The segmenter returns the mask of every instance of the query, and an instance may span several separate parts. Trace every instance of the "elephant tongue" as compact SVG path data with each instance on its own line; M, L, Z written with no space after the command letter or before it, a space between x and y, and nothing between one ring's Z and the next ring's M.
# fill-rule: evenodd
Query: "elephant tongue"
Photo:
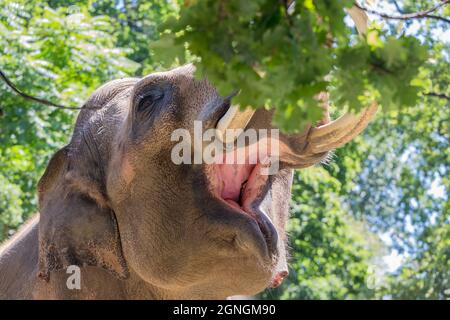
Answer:
M248 145L245 150L245 160L240 159L238 150L236 149L224 155L223 164L215 164L216 180L214 184L218 187L217 194L230 205L235 208L239 209L251 215L251 204L266 183L267 175L261 175L261 169L263 165L260 161L267 158L267 154L259 154L255 148L248 148ZM238 163L227 163L227 159L231 159Z
M242 191L252 172L255 166L254 164L219 164L217 168L218 170L219 179L221 180L222 187L221 194L221 198L228 202L228 203L234 207L240 208L242 204L241 201L242 201L241 197Z

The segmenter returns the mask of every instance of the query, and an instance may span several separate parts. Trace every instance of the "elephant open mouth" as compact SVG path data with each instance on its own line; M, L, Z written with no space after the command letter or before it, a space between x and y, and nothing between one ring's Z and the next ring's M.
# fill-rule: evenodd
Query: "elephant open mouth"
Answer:
M211 182L213 186L215 196L226 204L231 208L241 214L248 216L256 222L266 242L268 253L271 258L277 255L277 250L278 234L274 225L269 215L260 208L259 204L269 188L269 176L261 172L266 166L260 161L255 164L218 164L214 165L214 175Z
M212 105L215 111L208 116L201 114L200 118L205 119L209 130L214 123L215 135L214 144L202 145L203 156L207 158L206 165L201 166L206 176L206 185L214 203L209 206L218 209L209 211L210 229L215 233L211 238L217 241L219 248L231 248L231 253L246 257L268 281L267 285L271 287L279 286L288 273L286 258L286 239L285 230L286 220L280 218L279 211L288 212L287 204L280 204L279 199L283 197L282 191L289 192L288 183L283 185L282 178L285 169L305 168L317 164L327 157L329 152L349 142L365 128L377 111L376 102L356 114L349 112L331 122L326 102L322 119L316 123L311 123L298 133L280 133L271 121L273 113L269 110L261 109L256 111L248 107L243 109L232 105L228 99ZM205 204L205 198L198 197L201 202ZM318 98L326 101L326 97Z
M250 145L244 146L234 142L244 135L239 135L228 134L229 129L248 130L247 125L253 126L251 121L255 111L248 108L243 111L237 107L224 104L227 110L217 123L216 130L219 134L218 138L226 145L224 158L238 160L244 158L245 162L233 161L224 161L212 165L213 173L209 172L209 182L215 197L222 201L232 210L248 216L256 222L266 243L269 259L277 258L278 250L278 233L268 213L261 209L260 205L270 190L271 179L266 170L264 175L262 171L272 164L266 160L273 158L282 163L282 167L303 168L316 164L326 157L329 151L339 147L351 140L364 129L377 111L377 105L373 104L357 115L348 112L336 120L330 122L327 112L322 121L299 134L272 136L272 135L257 139L257 148L253 149ZM239 158L239 151L245 150L245 156ZM254 151L265 145L263 153ZM268 123L262 128L266 129L272 125ZM234 149L230 150L227 148L234 145ZM234 157L228 157L231 153Z

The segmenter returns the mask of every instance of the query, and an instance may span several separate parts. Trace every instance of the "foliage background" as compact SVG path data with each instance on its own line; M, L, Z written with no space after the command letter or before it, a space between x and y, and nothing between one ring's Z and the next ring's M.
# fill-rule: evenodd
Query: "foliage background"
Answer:
M231 29L237 44L227 56L229 39L213 28L208 36L195 34L192 21L207 23L210 13L207 8L192 6L198 1L84 0L0 0L0 69L27 93L67 105L81 105L93 90L106 81L130 75L141 75L189 60L196 61L202 71L224 91L235 85L244 87L241 103L252 102L255 107L277 102L277 122L288 130L297 129L303 121L315 119L313 95L328 86L336 105L358 110L368 98L378 98L384 109L361 137L338 150L330 163L296 172L289 227L291 252L289 277L280 288L267 290L261 298L304 299L344 299L371 298L444 299L450 297L450 282L449 125L448 99L424 95L419 92L436 92L449 95L449 34L447 22L431 19L400 21L375 19L373 39L359 39L341 9L352 1L344 1L338 5L322 6L320 1L297 1L305 11L294 17L294 27L286 26L286 17L271 22L281 31L291 27L301 35L310 35L301 45L311 51L281 50L279 56L267 51L267 45L284 48L276 36L263 42L248 35L239 23ZM36 210L35 186L51 155L69 140L76 115L74 111L51 108L20 99L0 82L0 241L5 240ZM379 1L378 8L395 14L396 4L402 12L414 12L430 8L430 1L405 0L401 1ZM325 23L333 32L337 45L326 50L316 43L324 33L320 24L312 18L305 24L305 17L313 17L314 12L336 18ZM385 68L387 62L398 59L392 74L371 76L368 68L373 62L366 52L388 52L378 57ZM269 1L254 1L261 6L238 7L246 22ZM257 62L269 76L271 87L248 66ZM282 88L301 82L300 88L290 95ZM441 16L449 16L450 8L439 10ZM254 54L243 58L234 51ZM271 101L254 99L255 97L272 97ZM361 97L361 90L369 92L369 97ZM330 78L325 78L331 69L336 70ZM266 63L268 54L273 63Z

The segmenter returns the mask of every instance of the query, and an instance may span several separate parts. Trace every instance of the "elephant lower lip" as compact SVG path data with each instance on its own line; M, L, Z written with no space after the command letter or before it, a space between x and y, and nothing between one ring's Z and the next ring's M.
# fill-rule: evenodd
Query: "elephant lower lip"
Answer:
M225 199L226 204L241 214L248 216L256 222L263 237L266 243L267 249L269 256L274 256L277 252L278 234L275 227L272 222L268 215L259 209L244 209L240 204L233 200Z
M260 173L263 167L260 163L253 165L221 165L214 168L216 172L215 178L212 186L216 186L215 191L216 197L223 201L234 210L251 218L256 222L266 243L267 249L269 256L275 255L277 251L277 247L278 235L276 229L268 215L259 209L257 205L258 199L267 187L268 180L268 176Z
M239 209L241 209L241 206L235 201L231 199L225 199L225 200L228 204L234 208Z

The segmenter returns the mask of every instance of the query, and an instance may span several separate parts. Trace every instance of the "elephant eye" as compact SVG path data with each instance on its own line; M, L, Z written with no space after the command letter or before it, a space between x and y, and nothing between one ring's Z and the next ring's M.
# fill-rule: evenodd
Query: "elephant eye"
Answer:
M157 102L161 101L164 97L164 91L158 88L154 88L156 89L151 89L139 96L139 99L137 109L138 112L150 112L154 107Z
M134 97L134 102L132 108L132 127L133 135L137 138L143 136L147 133L152 131L154 124L165 113L170 111L169 107L171 104L173 97L173 91L169 84L158 83L145 86L141 86Z

